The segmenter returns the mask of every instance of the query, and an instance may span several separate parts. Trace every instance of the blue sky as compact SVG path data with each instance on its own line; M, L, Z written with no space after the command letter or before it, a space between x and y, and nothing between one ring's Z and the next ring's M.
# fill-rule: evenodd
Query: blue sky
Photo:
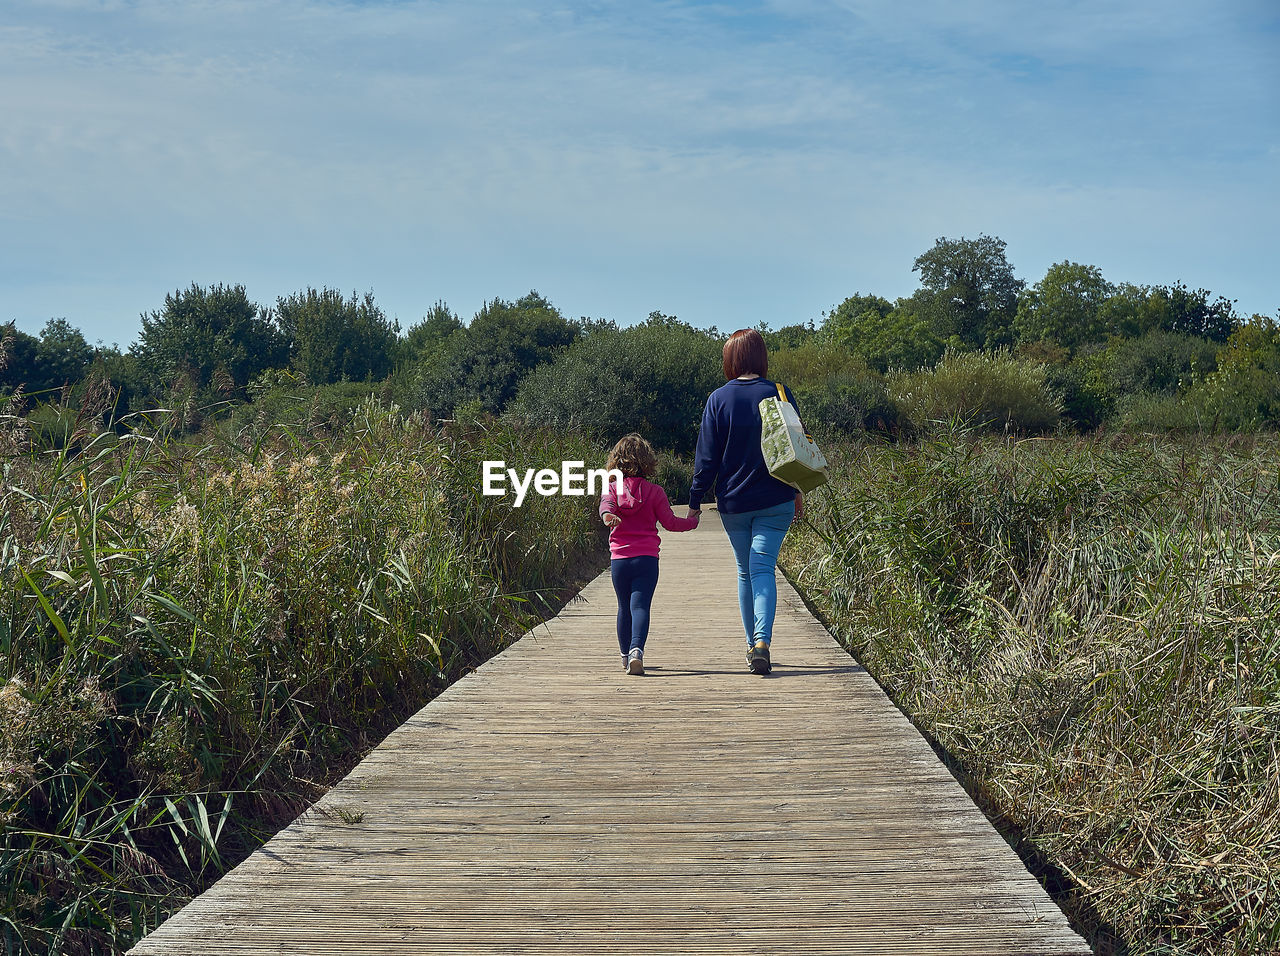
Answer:
M0 319L36 333L49 317L66 317L92 340L133 342L142 312L161 307L166 293L195 283L242 283L261 304L310 286L367 292L406 328L440 298L467 319L490 297L516 298L535 287L566 313L636 322L655 309L720 329L809 321L854 292L907 296L917 287L911 263L939 237L999 235L1018 276L1034 283L1054 261L1093 263L1113 282L1185 283L1236 299L1243 313L1280 311L1280 7L1272 0L1075 0L1032 4L1017 0L808 0L726 3L644 0L519 4L496 0L386 0L4 0L0 7Z

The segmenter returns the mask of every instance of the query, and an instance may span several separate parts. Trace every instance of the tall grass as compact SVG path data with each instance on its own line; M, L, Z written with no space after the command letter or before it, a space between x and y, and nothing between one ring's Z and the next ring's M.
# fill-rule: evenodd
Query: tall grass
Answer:
M268 424L194 445L83 433L63 451L42 454L9 448L0 480L0 931L7 952L108 952L126 948L316 797L380 737L447 684L529 628L582 561L602 562L601 536L585 499L529 497L521 509L479 495L480 461L499 458L537 468L565 459L600 460L603 452L570 439L493 424L436 426L371 402L360 407L349 426L323 439Z
M948 434L918 447L853 447L834 460L832 492L811 498L811 528L789 538L783 562L854 653L911 716L954 757L989 812L1002 817L1075 884L1066 905L1101 952L1250 954L1280 951L1280 499L1275 441L1152 442L1134 439L981 441Z
M1005 348L991 352L947 352L933 369L893 372L887 379L887 389L901 422L922 435L948 431L948 422L960 422L971 427L1029 433L1049 431L1058 423L1063 406L1061 399L1049 387L1046 366L1014 355Z

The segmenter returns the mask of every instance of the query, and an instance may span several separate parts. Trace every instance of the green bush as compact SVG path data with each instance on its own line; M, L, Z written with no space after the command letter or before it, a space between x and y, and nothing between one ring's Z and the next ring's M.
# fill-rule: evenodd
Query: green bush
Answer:
M70 444L72 435L75 429L76 411L60 404L50 403L42 403L35 406L27 415L27 424L33 444L40 449L61 449Z
M581 326L565 318L551 303L534 291L512 303L497 298L486 304L467 327L453 332L441 343L437 354L418 369L413 409L426 409L438 418L450 418L458 407L476 401L491 413L500 414L515 397L522 379L535 368L554 359L581 335Z
M691 461L685 458L659 453L658 471L652 480L664 489L673 507L688 503L692 481L693 469ZM714 495L704 498L705 501L714 500Z
M1069 403L1078 405L1084 397L1096 408L1099 419L1137 415L1134 421L1147 420L1147 414L1138 409L1154 410L1157 404L1163 404L1167 411L1156 417L1166 417L1175 406L1175 402L1154 403L1149 396L1176 396L1197 379L1214 370L1219 346L1209 340L1186 334L1154 329L1134 338L1114 338L1105 346L1082 353L1073 364L1078 381L1078 390Z
M869 366L883 373L891 369L913 370L934 365L944 353L944 344L926 315L920 313L917 301L901 299L896 306L877 296L854 295L828 313L822 328L825 335L862 358Z
M252 404L232 406L224 417L227 423L224 431L231 433L250 431L268 431L282 425L308 432L324 429L331 433L339 432L349 425L357 410L374 398L390 404L392 388L391 383L340 382L317 386L307 384L305 378L282 370L273 370L260 377L249 387Z
M1170 432L1191 432L1212 430L1212 422L1206 420L1192 405L1177 395L1147 392L1140 392L1122 396L1117 403L1114 418L1116 425L1124 431L1151 433Z
M804 425L817 434L851 436L858 432L871 431L887 434L897 432L898 410L889 397L883 377L873 372L867 371L862 374L850 373L835 373L818 382L797 389L795 395Z
M1111 351L1107 371L1117 395L1145 392L1167 395L1173 395L1184 389L1195 376L1204 376L1216 368L1216 356L1220 346L1206 339L1179 333L1154 331L1135 339L1121 340Z
M721 342L709 334L664 316L628 329L592 331L552 363L538 368L525 379L509 414L517 420L540 423L563 429L579 429L608 445L632 430L639 433L656 446L685 455L692 454L706 397L723 382Z
M1045 365L1046 386L1052 394L1061 396L1063 414L1079 428L1085 430L1097 427L1114 409L1103 400L1089 374L1088 363L1090 356L1098 350L1099 346L1084 346L1073 356L1066 348L1051 342L1040 341L1019 345L1014 353L1021 359Z
M1255 316L1253 321L1235 331L1217 357L1217 368L1189 389L1184 399L1187 406L1217 430L1246 431L1280 426L1280 323L1267 317Z
M797 391L803 388L823 383L833 375L865 377L874 376L865 359L844 346L828 339L807 342L797 347L779 349L769 354L769 377Z
M948 352L933 370L890 375L888 382L888 391L902 421L917 432L927 433L955 423L973 427L1025 432L1041 432L1051 429L1058 423L1062 408L1061 399L1049 389L1044 365L1014 357L1006 348L991 352Z
M871 369L866 360L846 347L827 338L816 338L796 347L781 349L769 355L769 374L771 378L786 385L794 394L806 427L819 433L846 435L865 430L892 431L896 422L896 408L888 398L882 375Z
M1177 395L1172 389L1123 395L1116 401L1117 416L1122 427L1135 431L1255 431L1280 426L1280 330L1272 319L1256 316L1253 322L1241 327L1232 334L1226 346L1217 351L1206 364L1209 373L1198 376ZM1203 343L1204 348L1216 348L1210 343Z

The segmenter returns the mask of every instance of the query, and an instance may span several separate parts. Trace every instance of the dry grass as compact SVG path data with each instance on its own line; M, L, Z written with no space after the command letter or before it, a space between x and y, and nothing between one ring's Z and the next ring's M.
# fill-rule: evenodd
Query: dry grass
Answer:
M1101 952L1253 954L1280 950L1280 506L1275 440L1215 440L1174 445L1163 439L976 441L955 434L918 447L852 447L834 464L831 494L814 496L810 530L790 538L783 561L843 640L911 716L951 754L988 808L1071 880L1064 903Z
M493 458L542 467L565 458L599 460L604 452L569 439L493 424L441 427L370 402L343 429L324 438L269 425L192 445L135 435L122 440L77 426L66 450L7 454L0 481L0 935L8 952L112 952L128 946L311 801L385 733L458 676L528 629L584 555L603 561L602 539L588 500L534 496L520 509L479 495L480 461Z

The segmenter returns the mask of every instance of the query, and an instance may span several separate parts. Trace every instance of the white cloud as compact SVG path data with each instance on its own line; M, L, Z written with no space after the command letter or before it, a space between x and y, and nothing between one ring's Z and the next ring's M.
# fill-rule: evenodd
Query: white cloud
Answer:
M1064 246L1060 258L1086 259L1123 241L1191 259L1233 249L1237 270L1223 269L1224 288L1262 270L1260 254L1276 233L1254 210L1275 194L1276 111L1258 120L1268 96L1254 81L1275 67L1257 51L1266 38L1240 32L1238 5L1073 3L1036 5L1008 2L898 4L871 0L720 6L659 2L576 4L535 11L514 3L183 2L79 3L17 3L0 35L0 253L13 303L54 315L57 290L127 271L153 295L113 314L131 317L179 284L261 278L263 299L307 283L369 288L405 319L442 294L466 310L487 295L528 291L503 285L536 263L548 273L535 283L555 300L557 284L603 296L577 308L606 315L649 288L668 311L681 311L677 299L717 301L698 281L724 283L737 269L756 300L830 301L841 284L895 296L911 289L910 261L939 235L993 232L1029 248ZM1226 215L1248 226L1209 242ZM1195 217L1177 230L1177 208Z

